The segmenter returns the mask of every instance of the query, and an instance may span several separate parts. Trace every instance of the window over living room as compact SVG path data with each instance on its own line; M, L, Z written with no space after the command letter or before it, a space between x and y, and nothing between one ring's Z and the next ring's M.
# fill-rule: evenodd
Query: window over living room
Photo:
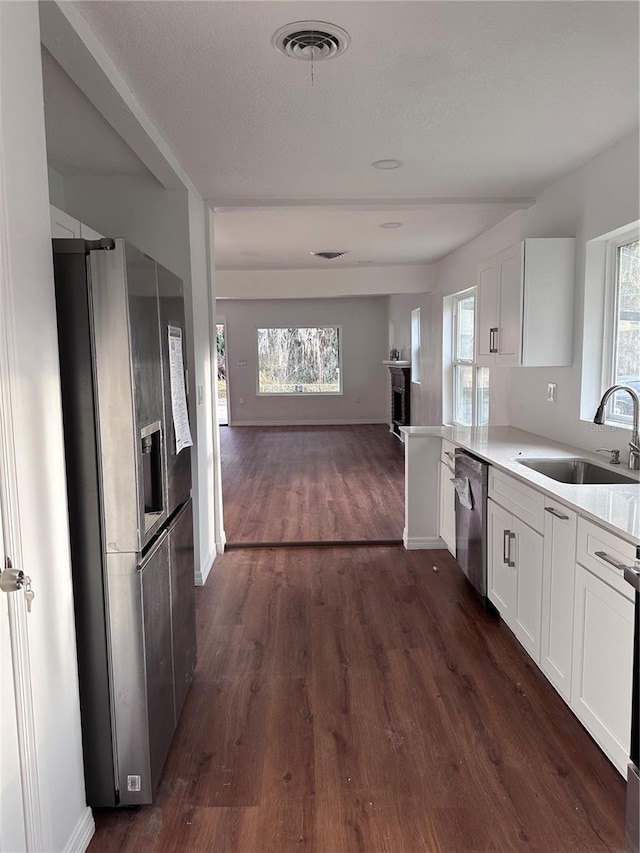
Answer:
M321 326L317 327L273 327L257 329L258 366L258 395L268 395L341 394L341 329L337 326Z

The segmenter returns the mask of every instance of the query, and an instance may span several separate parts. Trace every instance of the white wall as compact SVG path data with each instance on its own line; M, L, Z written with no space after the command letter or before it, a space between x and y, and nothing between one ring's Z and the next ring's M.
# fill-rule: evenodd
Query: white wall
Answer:
M384 423L388 421L387 368L381 363L388 355L388 314L386 297L363 297L359 298L284 300L217 300L217 312L227 317L227 359L230 395L230 415L232 424L249 423ZM257 396L257 327L278 326L338 325L342 327L342 355L343 395L291 396ZM246 366L238 366L243 361L247 362Z
M64 211L106 236L125 237L189 284L191 275L190 263L188 198L186 190L166 190L151 176L64 176Z
M527 213L525 221L525 236L576 236L576 288L573 366L563 368L514 368L509 371L510 385L509 393L512 425L592 450L602 447L619 447L626 454L630 431L596 426L591 422L597 403L592 394L592 408L589 412L589 421L580 419L580 402L583 361L588 359L602 338L602 330L597 338L589 336L583 345L586 242L601 235L637 220L639 216L639 159L638 136L634 133L552 186L539 197L535 206ZM557 382L558 403L546 403L547 382Z
M385 295L391 293L421 293L432 289L433 274L432 267L425 265L403 265L399 266L364 266L357 268L339 268L291 270L218 270L216 274L217 298L255 298L305 298L339 296Z
M439 293L447 295L475 284L477 262L526 237L576 236L576 289L574 333L574 359L571 368L491 368L490 423L495 424L506 423L593 451L602 445L626 448L628 431L606 427L605 435L589 421L580 421L580 401L583 364L583 341L586 241L606 233L638 219L638 162L638 135L636 131L545 190L529 210L518 212L438 263L435 269L435 285ZM547 382L558 383L558 403L546 403ZM598 347L598 340L587 339L587 348ZM430 357L435 361L441 355L432 347Z
M195 407L195 421L197 444L192 455L193 491L195 498L195 533L199 551L196 555L196 584L203 584L209 573L216 554L216 532L222 536L222 531L216 531L215 515L216 483L215 469L216 439L214 435L214 419L211 340L210 331L211 300L207 246L208 216L201 195L189 189L188 202L190 244L191 300L188 313L192 321L193 363L192 375L196 393L191 392L192 412Z
M212 393L209 324L209 276L207 264L206 215L205 206L200 196L192 190L165 189L151 176L77 176L64 178L65 211L106 236L123 236L181 278L185 283L188 348L188 365L191 387L189 402L194 445L192 453L192 470L194 505L194 530L196 546L196 583L203 583L211 567L215 554Z
M61 210L65 210L64 181L63 176L49 166L48 171L49 195L51 204Z
M15 426L18 500L24 568L31 577L36 596L28 622L34 698L37 751L45 850L63 851L75 835L75 841L94 824L86 807L83 777L71 576L69 552L66 491L49 214L49 197L45 146L38 10L36 3L0 3L0 147L4 176L0 219L6 219L3 240L9 261L3 269L13 301L15 371L12 378L15 403L12 413Z
M411 359L411 311L420 307L421 343L420 374L421 378L420 383L411 382L410 411L411 425L421 425L440 424L442 420L441 415L441 358L436 361L431 357L433 349L438 347L441 335L442 296L438 293L421 293L417 294L391 294L388 299L389 325L389 349L396 348L400 350L402 359Z

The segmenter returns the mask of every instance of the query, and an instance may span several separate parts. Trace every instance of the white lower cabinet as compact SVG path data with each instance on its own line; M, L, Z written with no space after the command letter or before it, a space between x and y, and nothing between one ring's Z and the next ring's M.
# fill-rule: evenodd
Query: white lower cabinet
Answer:
M451 480L455 475L446 463L440 462L440 502L439 525L439 535L444 541L451 554L455 557L456 549L455 506L455 489Z
M589 568L576 563L572 669L571 708L621 773L626 775L630 743L634 621L633 589L624 580L622 567L633 563L635 547L581 518L578 525L577 549L578 559L589 563Z
M500 613L501 617L510 628L523 646L536 662L540 662L540 645L543 537L493 501L489 499L487 516L488 524L489 575L488 579L489 597Z
M540 660L541 611L543 551L543 537L514 517L512 523L512 528L515 535L513 539L513 550L515 557L517 584L515 619L512 629L523 646L538 664Z
M439 468L439 536L445 543L451 554L455 557L456 553L456 524L455 501L455 489L452 481L455 476L455 457L456 445L443 439L441 447L441 462Z
M540 665L546 675L566 701L570 703L573 633L574 593L577 517L576 513L559 503L546 498L545 503L542 607L541 651Z
M515 608L516 582L514 567L509 565L508 551L509 547L509 537L512 515L492 500L488 500L487 504L488 568L488 597L498 610L503 620L511 625Z
M625 776L630 744L634 622L633 588L624 580L624 567L635 564L635 545L585 519L572 510L500 471L490 474L487 520L488 595L503 619L618 770ZM526 525L517 515L526 516Z

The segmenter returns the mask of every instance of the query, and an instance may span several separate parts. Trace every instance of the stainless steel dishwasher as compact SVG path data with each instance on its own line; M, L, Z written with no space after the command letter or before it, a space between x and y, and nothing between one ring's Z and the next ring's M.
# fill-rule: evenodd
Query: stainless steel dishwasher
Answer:
M455 454L455 477L454 484L456 488L455 502L456 518L456 560L486 606L488 601L487 596L487 524L488 463L458 448Z

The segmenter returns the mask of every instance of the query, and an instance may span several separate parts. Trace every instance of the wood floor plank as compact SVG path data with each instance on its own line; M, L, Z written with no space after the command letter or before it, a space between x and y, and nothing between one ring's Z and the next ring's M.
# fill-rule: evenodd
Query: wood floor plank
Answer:
M96 832L89 853L287 853L523 853L624 853L625 783L504 624L484 610L449 552L406 551L401 547L307 547L298 540L295 548L232 549L217 559L206 586L197 590L198 666L153 807L96 812ZM228 531L254 542L296 537L361 539L367 536L400 536L402 522L401 445L378 427L365 430L278 429L228 432ZM370 448L371 460L362 462L363 446Z
M195 680L165 768L156 804L147 808L99 813L91 853L118 851L272 853L296 849L313 853L471 853L475 851L529 851L533 853L623 853L625 783L500 620L486 613L455 563L446 552L411 552L396 548L302 548L228 552L216 562L214 583L197 591L199 659Z
M221 429L221 457L226 536L228 543L377 540L401 540L404 523L404 447L384 424L370 425L316 427L225 427Z

